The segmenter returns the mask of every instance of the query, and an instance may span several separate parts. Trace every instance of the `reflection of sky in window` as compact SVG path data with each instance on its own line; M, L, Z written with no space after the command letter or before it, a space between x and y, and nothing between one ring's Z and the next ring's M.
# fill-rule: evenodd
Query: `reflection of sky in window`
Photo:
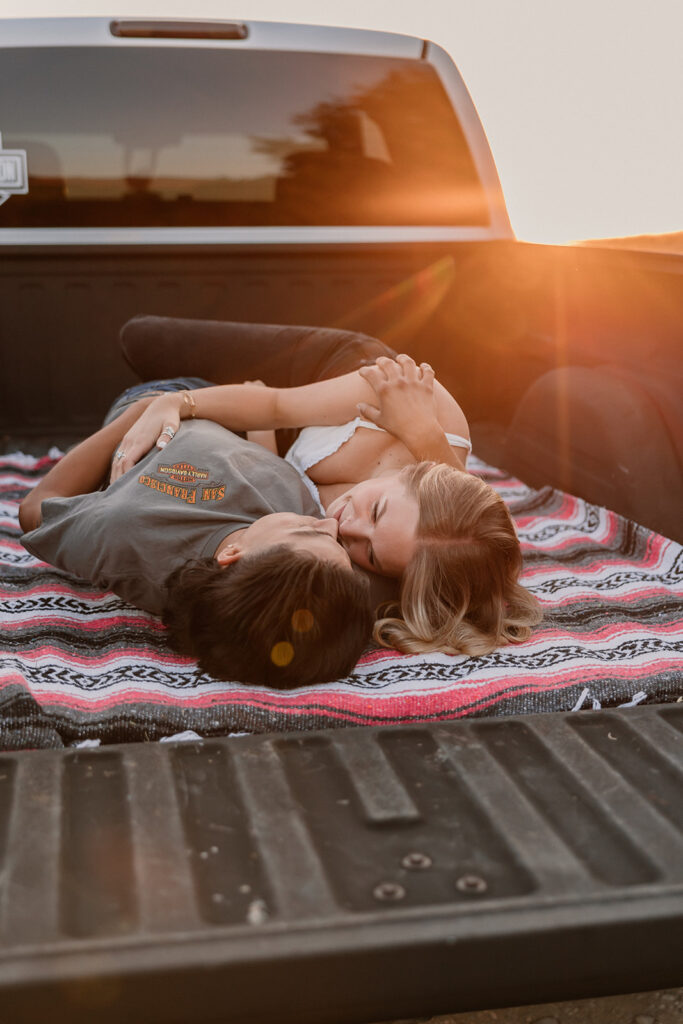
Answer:
M30 159L31 174L107 177L146 175L210 178L225 175L249 178L277 174L288 151L324 146L293 121L320 102L342 99L372 86L404 62L399 60L319 54L203 50L190 52L179 48L139 49L118 50L111 48L42 50L38 51L4 50L0 64L0 130L5 134L5 145L35 142ZM11 105L3 103L1 96L12 96Z

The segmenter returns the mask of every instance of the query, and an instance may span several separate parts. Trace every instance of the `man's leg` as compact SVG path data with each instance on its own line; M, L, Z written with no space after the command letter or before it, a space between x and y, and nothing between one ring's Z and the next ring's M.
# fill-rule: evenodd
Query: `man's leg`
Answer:
M259 379L274 387L296 386L341 375L373 361L380 355L395 356L395 352L377 339L356 332L305 326L289 326L147 316L137 316L127 322L121 330L120 341L124 357L142 380L181 377L190 374L218 383L238 383L248 379Z

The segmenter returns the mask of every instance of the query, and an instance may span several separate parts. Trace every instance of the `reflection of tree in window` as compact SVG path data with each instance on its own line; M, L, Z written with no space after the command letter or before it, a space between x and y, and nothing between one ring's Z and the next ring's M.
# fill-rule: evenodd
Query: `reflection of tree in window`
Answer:
M481 187L468 148L447 96L435 81L431 69L413 68L389 73L376 85L344 100L323 102L293 119L321 148L297 151L285 157L276 193L279 222L297 224L420 224L462 224L487 223L488 215Z
M75 50L46 50L38 76L29 51L4 51L0 69L0 118L5 147L27 150L30 189L0 207L0 226L184 226L372 224L388 225L488 223L482 193L459 123L432 67L397 59L322 54L192 53L170 49ZM86 103L83 96L83 82L90 83Z

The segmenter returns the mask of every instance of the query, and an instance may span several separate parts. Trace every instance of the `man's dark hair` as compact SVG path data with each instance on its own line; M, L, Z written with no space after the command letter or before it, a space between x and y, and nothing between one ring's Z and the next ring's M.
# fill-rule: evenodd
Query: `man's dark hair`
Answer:
M350 570L281 544L255 554L245 556L223 569L212 558L191 562L174 571L166 581L167 599L162 619L168 630L168 643L176 652L196 658L200 669L218 679L255 683L283 689L342 678L351 672L369 641L374 620L367 581Z

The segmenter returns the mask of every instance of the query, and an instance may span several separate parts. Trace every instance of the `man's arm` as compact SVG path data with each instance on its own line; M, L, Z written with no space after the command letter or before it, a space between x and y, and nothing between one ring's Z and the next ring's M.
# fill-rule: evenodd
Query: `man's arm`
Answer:
M108 474L112 455L127 431L152 401L154 396L141 399L125 410L119 417L73 448L54 466L20 504L19 519L23 531L28 532L38 527L42 521L41 506L45 499L53 497L67 497L88 493L97 489Z

